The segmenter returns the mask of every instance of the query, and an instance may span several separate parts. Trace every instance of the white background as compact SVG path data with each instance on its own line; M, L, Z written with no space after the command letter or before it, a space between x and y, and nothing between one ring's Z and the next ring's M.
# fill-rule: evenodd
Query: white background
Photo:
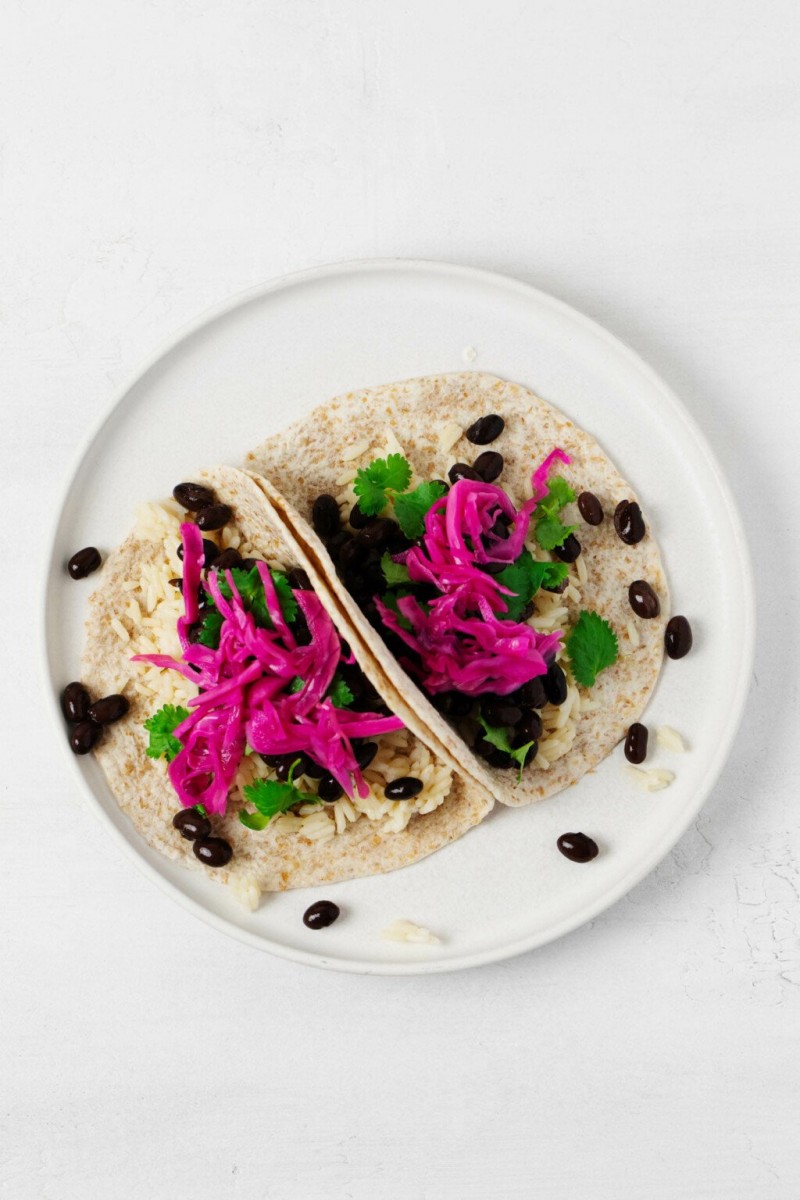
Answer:
M58 0L5 0L0 17L0 336L3 606L3 800L0 852L0 1195L6 1200L71 1197L269 1200L526 1197L601 1200L715 1197L795 1200L800 1192L798 1069L800 1046L800 792L797 763L797 656L798 356L800 325L800 16L790 0L435 3ZM759 583L760 629L753 689L734 756L697 823L652 877L590 927L517 961L445 978L360 978L316 972L260 955L203 927L140 877L81 806L44 717L36 662L38 562L73 449L138 359L209 304L274 275L327 261L382 255L442 258L509 272L567 300L631 343L681 395L712 442L739 496Z

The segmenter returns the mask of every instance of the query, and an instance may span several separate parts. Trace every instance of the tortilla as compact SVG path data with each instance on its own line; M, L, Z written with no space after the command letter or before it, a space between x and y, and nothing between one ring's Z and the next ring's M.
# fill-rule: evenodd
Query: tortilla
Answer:
M305 418L270 438L247 456L246 466L262 478L262 488L284 520L324 571L331 593L397 691L401 692L441 743L473 777L488 782L496 798L507 805L522 805L543 799L574 783L603 760L643 712L657 679L663 656L664 630L669 610L668 586L644 505L647 534L639 544L628 546L618 537L611 517L619 501L637 496L592 436L525 387L486 374L469 372L411 380L346 394L316 408ZM618 636L621 653L616 664L599 675L590 693L580 689L581 708L572 749L545 769L539 758L525 769L519 782L514 772L490 768L477 757L400 666L339 581L330 557L309 523L312 501L322 492L341 493L346 473L398 449L412 463L415 482L445 477L454 461L472 462L485 447L471 445L463 435L446 450L447 426L455 421L463 431L488 412L502 415L507 426L490 448L501 452L506 463L498 482L518 506L531 496L530 474L556 445L573 458L562 472L577 492L591 490L601 501L606 518L598 527L582 523L575 504L565 509L565 520L577 524L587 578L580 604L564 597L571 626L582 608L593 609L610 622ZM647 579L661 600L661 615L651 620L638 619L629 605L628 586L635 579ZM637 646L627 637L630 622Z
M401 832L382 831L380 823L361 816L330 840L319 842L297 833L280 833L273 823L262 831L247 830L230 804L226 815L212 817L213 833L228 840L235 851L229 865L210 871L196 860L191 845L171 824L180 804L166 773L166 762L147 759L148 736L142 722L153 713L133 687L137 665L130 662L131 650L112 628L112 620L124 614L137 591L130 585L140 577L142 564L163 559L163 544L132 535L106 560L98 586L90 598L86 646L82 664L82 680L93 697L122 691L132 703L127 717L106 729L94 752L118 804L148 845L169 857L231 885L251 905L261 891L275 891L326 884L403 867L443 847L480 822L494 804L490 793L456 773L445 801L430 813L415 815ZM313 564L308 564L257 487L246 474L227 468L218 468L202 473L221 502L232 506L236 528L266 561L306 566L315 585ZM319 588L319 593L370 681L392 708L391 690L370 658L365 657ZM428 745L441 766L442 755L432 734L404 705L408 728Z

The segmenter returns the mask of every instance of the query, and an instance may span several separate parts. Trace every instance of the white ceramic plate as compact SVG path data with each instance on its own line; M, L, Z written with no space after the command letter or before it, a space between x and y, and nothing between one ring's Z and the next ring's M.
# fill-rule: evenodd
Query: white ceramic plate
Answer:
M752 659L754 611L747 550L732 496L704 439L680 403L645 364L606 331L558 301L510 278L455 266L413 261L371 261L313 270L263 286L215 309L161 350L116 399L80 455L58 515L46 582L45 615L46 663L59 739L91 807L131 858L171 895L209 923L259 948L307 963L358 972L421 973L454 969L501 959L541 945L586 922L621 897L665 856L696 815L722 769L743 708ZM168 495L174 483L209 463L238 463L249 448L314 405L344 390L470 367L529 385L596 436L642 498L645 514L661 545L672 591L673 609L690 617L696 642L690 657L667 663L645 719L649 725L672 724L686 736L691 752L680 756L656 752L650 764L675 770L673 786L651 795L627 780L620 746L597 771L566 793L527 809L495 811L483 825L449 848L406 870L326 888L267 897L257 914L245 913L217 884L159 858L142 843L116 807L94 760L70 755L57 705L58 692L78 672L85 602L94 581L71 582L63 565L74 549L90 543L109 550L128 532L138 503ZM439 933L439 946L412 946L384 941L379 932L397 917L407 917ZM581 830L598 840L602 854L591 864L576 866L554 848L559 833ZM344 916L325 932L309 932L300 921L306 905L324 895L340 904Z

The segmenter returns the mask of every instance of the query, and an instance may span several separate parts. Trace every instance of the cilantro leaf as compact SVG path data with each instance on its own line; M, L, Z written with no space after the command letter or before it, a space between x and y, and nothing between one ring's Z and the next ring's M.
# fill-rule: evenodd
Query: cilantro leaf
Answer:
M618 658L618 645L617 638L610 624L597 613L583 610L576 624L566 639L566 647L573 675L577 683L585 687L593 686L599 672L613 664Z
M287 690L289 694L295 694L302 690L305 685L305 681L299 676L295 676L290 683Z
M534 560L529 550L524 550L514 563L510 564L495 576L499 583L511 590L515 595L503 597L509 609L506 613L500 614L502 619L517 621L528 603L542 586L557 586L568 574L567 564Z
M173 734L174 729L189 717L189 711L185 708L166 704L144 722L144 728L149 732L149 745L146 751L147 756L155 759L163 757L170 763L182 749L182 744Z
M292 781L296 762L291 767L287 783L276 780L259 779L243 788L244 798L255 806L257 813L240 810L239 821L248 828L262 831L273 817L301 803L319 803L319 796L303 791L295 786Z
M391 587L409 583L409 573L407 568L404 564L394 562L388 551L382 555L381 562L381 566L387 585Z
M214 607L210 607L204 611L200 630L198 636L198 643L212 649L218 649L220 642L220 637L223 620L222 614Z
M263 585L257 565L249 569L238 567L231 568L231 575L246 610L252 613L257 625L264 628L271 628L272 624L267 608ZM296 598L284 573L272 570L270 574L275 586L277 597L285 620L289 623L293 622L297 616L298 606ZM222 597L230 601L232 593L224 574L218 572L217 581Z
M517 748L511 746L508 730L503 727L493 727L480 715L480 721L484 731L484 739L498 749L510 755L519 765L519 779L526 762L528 753L535 742L532 740Z
M338 674L334 679L333 684L328 695L334 707L343 709L348 707L353 704L354 696L351 690L347 684Z
M411 478L411 466L402 454L394 453L383 459L375 459L367 467L359 470L353 485L353 489L357 497L360 510L367 516L378 516L386 505L390 492L402 492L407 488Z
M561 522L559 514L564 507L576 499L575 492L562 476L555 476L549 481L547 493L537 505L534 515L536 540L543 549L551 550L563 544L567 537L576 529L578 525L566 526Z
M556 515L546 515L535 522L535 536L540 546L546 550L552 550L562 545L568 536L577 529L577 525L565 526Z
M411 492L394 496L394 514L405 536L413 540L422 536L425 527L424 523L426 514L433 504L444 495L447 489L441 482L435 480L421 483Z

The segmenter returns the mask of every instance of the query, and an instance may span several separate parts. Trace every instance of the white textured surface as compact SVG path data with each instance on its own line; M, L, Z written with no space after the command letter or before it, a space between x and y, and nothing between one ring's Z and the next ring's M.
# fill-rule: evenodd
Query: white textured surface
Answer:
M9 1197L325 1198L530 1196L610 1200L712 1197L796 1200L800 970L796 602L797 411L800 250L798 10L787 1L542 3L251 3L7 0L0 15L0 152L2 461L5 503L25 507L26 531L7 521L0 530L6 581L0 636L5 664L0 1003L0 1196ZM700 820L656 873L592 926L521 960L457 976L402 981L319 974L258 955L199 926L131 869L81 809L47 730L39 737L40 680L32 673L36 577L26 568L52 520L52 500L78 439L140 356L209 303L277 273L324 261L375 255L437 256L508 271L562 297L617 332L657 368L696 414L738 490L759 573L762 621L753 692L736 752Z

